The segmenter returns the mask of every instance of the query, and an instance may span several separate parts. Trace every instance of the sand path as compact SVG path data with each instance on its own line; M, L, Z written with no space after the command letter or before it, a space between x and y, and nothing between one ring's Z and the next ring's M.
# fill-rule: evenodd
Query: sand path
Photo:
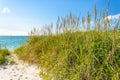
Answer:
M21 62L23 61L18 60L17 56L14 54L10 54L12 55L8 56L8 59L9 61L7 65L0 65L0 80L42 80L39 76L39 72L40 70L37 66L33 65L29 65L26 63Z

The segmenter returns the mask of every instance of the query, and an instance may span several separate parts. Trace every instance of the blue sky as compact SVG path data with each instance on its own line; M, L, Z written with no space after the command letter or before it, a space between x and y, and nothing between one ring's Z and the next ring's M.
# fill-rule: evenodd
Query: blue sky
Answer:
M0 35L27 35L28 32L34 27L41 28L44 24L48 24L51 23L55 24L56 21L58 16L65 16L71 12L74 14L82 16L86 16L88 11L90 12L93 17L94 15L94 5L96 4L99 13L102 9L103 10L105 11L108 1L109 0L0 0ZM110 3L109 17L110 16L112 16L117 17L115 16L120 15L120 0L111 0Z

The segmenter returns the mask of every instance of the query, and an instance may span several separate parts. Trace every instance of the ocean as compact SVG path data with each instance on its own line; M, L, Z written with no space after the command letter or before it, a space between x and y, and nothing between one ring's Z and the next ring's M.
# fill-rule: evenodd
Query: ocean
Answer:
M10 50L13 50L19 48L21 46L26 45L29 38L29 36L0 36L0 49L2 49L6 48Z

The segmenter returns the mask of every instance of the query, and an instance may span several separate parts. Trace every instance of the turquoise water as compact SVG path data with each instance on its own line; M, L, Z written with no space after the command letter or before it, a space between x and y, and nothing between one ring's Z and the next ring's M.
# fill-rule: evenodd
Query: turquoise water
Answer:
M13 50L19 47L27 44L27 40L30 38L27 36L0 36L0 50L2 48L6 48L10 50Z

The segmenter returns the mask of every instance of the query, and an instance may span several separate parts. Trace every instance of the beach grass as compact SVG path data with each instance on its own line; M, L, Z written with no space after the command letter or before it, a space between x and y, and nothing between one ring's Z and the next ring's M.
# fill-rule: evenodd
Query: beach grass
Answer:
M30 63L34 63L38 65L41 68L40 75L44 80L119 80L120 78L120 31L118 27L120 26L119 20L115 20L117 21L115 23L111 25L112 21L107 18L108 14L108 12L103 13L99 13L102 15L98 16L97 14L97 10L95 6L94 11L94 21L92 25L91 22L91 15L92 14L88 13L87 17L82 17L80 20L80 17L72 14L70 13L68 16L64 17L58 17L58 19L56 23L55 32L56 33L52 33L53 31L52 29L53 25L45 25L46 28L42 30L43 32L44 33L40 34L41 33L38 29L33 29L31 32L31 37L28 41L28 44L19 48L15 50L15 52L18 56L21 59L29 62Z

